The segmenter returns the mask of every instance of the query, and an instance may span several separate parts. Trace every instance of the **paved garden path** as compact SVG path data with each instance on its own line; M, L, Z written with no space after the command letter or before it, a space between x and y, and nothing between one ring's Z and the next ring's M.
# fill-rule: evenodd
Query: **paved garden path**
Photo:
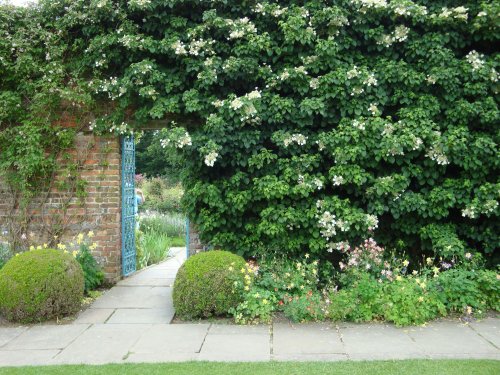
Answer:
M81 363L94 364L109 363L182 361L190 360L240 361L297 360L303 361L320 360L406 359L411 358L479 358L500 359L500 318L489 318L481 322L465 325L455 321L438 321L424 327L398 328L384 324L342 324L322 323L293 325L286 323L276 323L270 326L239 326L211 323L189 324L170 324L174 313L171 296L172 286L177 270L184 260L184 249L179 248L174 250L174 256L165 262L142 271L120 282L96 301L71 324L0 327L0 366Z

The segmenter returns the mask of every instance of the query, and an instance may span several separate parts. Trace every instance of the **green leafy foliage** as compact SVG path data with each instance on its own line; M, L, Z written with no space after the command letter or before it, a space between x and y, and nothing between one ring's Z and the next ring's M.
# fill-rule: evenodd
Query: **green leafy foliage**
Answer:
M296 257L308 252L322 259L334 259L338 243L346 241L355 245L372 234L380 244L405 252L415 261L423 254L448 258L462 256L469 249L478 249L494 264L494 250L499 247L498 162L498 54L494 46L499 37L498 3L489 0L456 2L449 0L434 2L422 0L366 1L254 1L206 2L181 0L116 2L106 1L90 8L85 1L42 1L37 9L17 11L2 6L2 68L8 78L2 86L1 118L18 123L25 112L22 89L28 86L31 99L35 93L58 93L110 103L108 111L91 125L96 132L124 132L158 120L171 124L159 145L178 148L186 166L184 205L208 243L250 256L268 249ZM49 60L40 44L48 40ZM46 103L43 95L30 103Z
M226 251L216 250L197 254L191 257L182 265L177 274L173 291L173 300L177 316L184 319L204 318L214 316L225 316L241 302L241 295L234 289L234 283L243 280L243 273L239 271L245 267L245 261L241 257Z
M101 286L104 280L104 274L101 267L97 262L90 251L89 246L85 241L80 246L80 248L75 258L80 265L83 271L85 284L85 293L88 295L91 291L95 290Z
M0 271L0 311L7 320L25 323L37 322L76 313L80 307L84 291L84 276L81 267L72 256L61 251L49 249L43 249L26 252L12 258Z
M139 234L141 235L135 241L139 242L138 247L141 248L139 262L140 268L154 264L156 264L166 259L168 255L171 244L171 240L166 233L156 231L156 229Z

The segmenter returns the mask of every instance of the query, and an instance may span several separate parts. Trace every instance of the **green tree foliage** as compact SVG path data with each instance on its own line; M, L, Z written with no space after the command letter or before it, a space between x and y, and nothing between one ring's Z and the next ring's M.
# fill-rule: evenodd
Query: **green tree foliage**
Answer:
M108 114L91 125L97 131L123 131L154 119L175 121L161 145L182 151L187 169L185 205L206 241L248 255L265 248L293 255L307 251L320 257L328 257L346 242L354 244L371 235L384 245L404 250L416 257L423 251L445 257L462 257L466 248L473 247L491 255L499 246L498 169L498 72L499 6L497 1L357 0L321 1L235 1L141 0L119 1L96 0L92 1L44 1L37 11L73 58L64 66L85 77L97 97L110 102Z
M145 175L149 177L165 177L171 184L180 183L181 172L183 165L183 160L182 156L170 147L166 148L162 147L160 142L163 137L163 132L157 131L146 131L140 138L136 146L136 173Z

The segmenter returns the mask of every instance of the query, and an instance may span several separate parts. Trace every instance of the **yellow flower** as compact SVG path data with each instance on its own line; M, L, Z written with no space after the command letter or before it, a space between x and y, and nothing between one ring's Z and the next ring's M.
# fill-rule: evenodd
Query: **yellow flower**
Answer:
M307 253L305 255L306 260L307 259L311 256Z
M234 269L231 265L229 268L229 271L233 271Z
M89 250L95 250L97 247L97 243L93 243L89 248L91 249Z
M419 273L415 270L413 271L412 272L413 275L417 275Z
M66 250L64 250L64 253L66 254L70 253Z
M79 252L75 250L75 251L72 252L73 257L76 257L78 253Z
M440 269L438 267L434 267L433 270L434 273L439 273Z
M246 291L249 291L250 287L248 285L244 287L245 292Z
M44 243L43 246L44 249L48 248L48 244L46 243Z
M31 251L35 250L35 248L32 244L29 248L30 252Z
M42 248L41 244L40 246L39 244L37 247L37 250L41 250Z
M426 257L426 263L429 265L431 265L433 262L432 258L428 257L427 259Z
M409 265L409 261L408 260L404 260L406 261L403 261L403 266L407 267Z
M402 279L402 278L399 274L397 277L396 275L396 280L399 281L403 280Z
M88 237L91 238L94 236L94 232L93 231L89 231L88 233Z
M19 256L21 254L17 253L16 252L15 256Z
M424 301L424 297L422 296L421 295L418 299L418 302L423 302Z
M262 301L265 306L268 302L268 300L267 299L263 299L263 301Z
M242 273L245 273L245 268L243 268L239 271Z

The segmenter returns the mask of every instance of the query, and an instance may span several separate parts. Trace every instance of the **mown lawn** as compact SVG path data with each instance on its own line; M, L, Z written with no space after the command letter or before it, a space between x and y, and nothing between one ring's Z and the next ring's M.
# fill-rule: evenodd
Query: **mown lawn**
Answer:
M256 374L273 375L334 374L357 375L385 375L394 374L409 375L413 374L424 375L455 375L462 374L466 375L485 374L500 375L500 361L490 360L406 360L404 361L378 361L356 362L276 362L254 363L233 363L193 362L158 364L125 364L94 366L86 365L4 368L0 368L0 375L15 374L31 375L88 374L96 375L100 374L111 375L115 374L132 375L153 375L157 374L194 375L252 375Z

